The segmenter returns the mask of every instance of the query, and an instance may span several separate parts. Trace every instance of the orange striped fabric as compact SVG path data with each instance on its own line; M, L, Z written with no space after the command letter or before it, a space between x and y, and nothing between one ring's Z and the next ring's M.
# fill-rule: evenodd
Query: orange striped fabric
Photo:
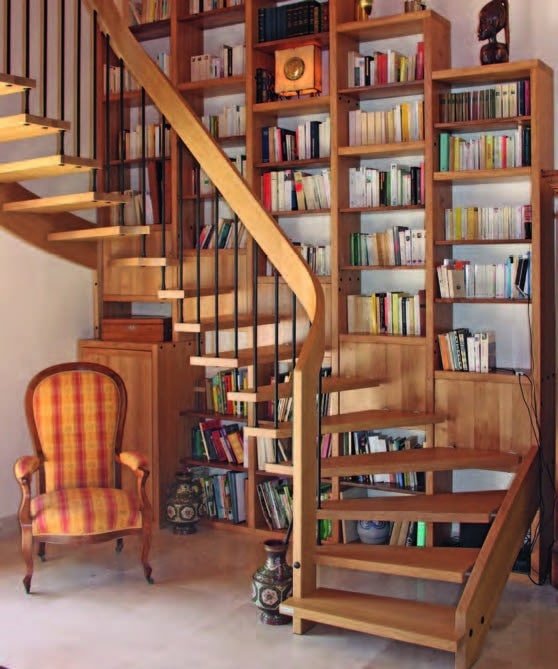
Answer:
M118 392L113 380L95 371L76 370L59 373L43 380L36 388L33 397L33 412L44 455L45 488L46 492L68 488L107 487L114 485L114 453L118 411Z
M31 501L32 535L90 535L141 527L141 516L136 495L119 489L101 488L76 488L65 490L59 490L37 496Z

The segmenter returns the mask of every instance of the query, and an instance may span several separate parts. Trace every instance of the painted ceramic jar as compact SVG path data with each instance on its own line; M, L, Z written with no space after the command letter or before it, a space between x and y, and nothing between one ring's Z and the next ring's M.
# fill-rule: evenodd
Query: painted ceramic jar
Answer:
M252 576L252 601L261 610L260 618L263 623L271 625L287 624L291 621L290 617L279 613L279 605L292 594L292 567L286 562L286 553L289 546L278 540L269 540L263 543L266 553L266 561Z

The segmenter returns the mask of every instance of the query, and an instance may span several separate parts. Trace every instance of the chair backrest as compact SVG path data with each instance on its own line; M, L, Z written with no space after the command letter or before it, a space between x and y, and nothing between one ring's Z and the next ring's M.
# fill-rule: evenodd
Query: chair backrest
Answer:
M99 364L78 362L57 365L44 370L36 375L28 385L25 402L28 425L32 435L36 452L43 464L40 479L41 493L68 488L120 486L120 468L115 466L115 453L120 453L127 402L126 391L122 379L112 370Z

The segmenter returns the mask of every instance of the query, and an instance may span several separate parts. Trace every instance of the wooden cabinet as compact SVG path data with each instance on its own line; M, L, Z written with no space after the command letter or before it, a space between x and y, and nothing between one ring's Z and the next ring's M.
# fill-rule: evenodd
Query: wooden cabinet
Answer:
M181 438L179 414L181 410L192 405L189 358L192 353L190 343L141 344L105 342L94 340L84 340L79 343L79 358L84 361L100 363L115 370L123 378L128 394L128 406L123 445L123 450L137 450L148 457L151 474L148 487L154 510L155 523L163 524L165 516L165 498L168 487L172 481L180 459L184 454L184 445ZM123 473L123 482L125 486L133 485L132 477Z

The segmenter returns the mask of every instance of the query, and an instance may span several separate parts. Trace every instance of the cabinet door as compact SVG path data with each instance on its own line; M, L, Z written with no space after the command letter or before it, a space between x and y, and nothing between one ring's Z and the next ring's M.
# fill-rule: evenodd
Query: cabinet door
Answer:
M85 361L99 363L111 368L119 374L123 380L127 391L128 403L122 449L138 451L147 457L151 472L153 463L152 451L153 437L153 363L151 353L146 351L96 348L82 347L81 352L81 359ZM123 488L135 488L135 478L127 468L123 466L122 475ZM150 500L154 501L152 486L153 476L147 482L148 492Z

